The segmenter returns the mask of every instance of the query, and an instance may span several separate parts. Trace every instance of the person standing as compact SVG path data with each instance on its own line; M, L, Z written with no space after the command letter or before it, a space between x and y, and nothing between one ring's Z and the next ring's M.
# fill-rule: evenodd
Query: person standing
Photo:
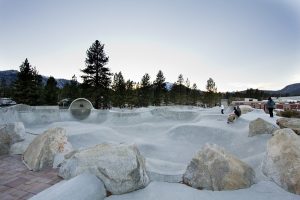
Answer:
M222 103L221 106L221 114L224 114L224 107Z
M273 98L269 97L267 103L267 108L269 112L271 118L272 116L273 118L273 110L275 107L275 102L271 99Z

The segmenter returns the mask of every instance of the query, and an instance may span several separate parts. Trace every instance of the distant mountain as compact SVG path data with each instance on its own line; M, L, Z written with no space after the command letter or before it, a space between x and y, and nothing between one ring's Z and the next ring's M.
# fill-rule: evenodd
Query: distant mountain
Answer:
M170 91L172 88L173 87L173 83L167 82L165 82L165 89L168 91Z
M294 83L296 84L292 84L288 85L282 89L280 90L275 91L267 90L263 91L266 93L280 95L286 96L284 95L295 96L300 96L300 83Z
M4 71L0 71L0 81L4 80L5 82L5 84L10 85L17 79L17 75L18 71L16 70L6 70ZM65 87L63 86L71 81L70 80L62 79L56 79L57 83L57 87L61 88ZM45 76L42 75L42 81L44 85L45 85L49 77Z
M10 85L16 80L18 71L16 70L7 70L5 71L0 71L0 81L4 80L6 85Z
M280 90L280 93L283 94L288 94L292 96L296 96L300 95L300 83L294 83L296 84L292 84L287 86Z

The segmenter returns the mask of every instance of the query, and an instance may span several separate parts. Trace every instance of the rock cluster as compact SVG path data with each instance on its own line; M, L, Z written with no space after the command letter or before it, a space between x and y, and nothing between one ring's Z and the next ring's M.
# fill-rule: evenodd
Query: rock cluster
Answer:
M282 128L289 128L293 130L296 134L300 135L300 119L296 118L278 118L276 122L279 127Z

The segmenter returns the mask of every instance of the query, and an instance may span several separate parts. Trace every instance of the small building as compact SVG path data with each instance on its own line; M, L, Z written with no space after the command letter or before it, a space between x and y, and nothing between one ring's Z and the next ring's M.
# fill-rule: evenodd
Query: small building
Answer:
M257 102L258 100L259 99L249 98L245 98L244 101L247 102Z

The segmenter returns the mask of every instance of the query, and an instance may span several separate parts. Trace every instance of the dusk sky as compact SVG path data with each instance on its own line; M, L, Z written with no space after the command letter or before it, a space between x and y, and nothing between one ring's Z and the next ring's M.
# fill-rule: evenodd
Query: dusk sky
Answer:
M96 39L105 44L105 51L110 59L108 66L113 73L121 71L126 79L139 81L146 72L150 74L152 82L158 71L162 70L168 82L175 82L181 72L185 79L189 78L191 84L196 83L199 89L205 90L206 80L213 78L219 91L230 91L243 90L248 88L271 89L277 90L289 84L300 82L300 2L296 0L150 0L146 1L136 0L0 0L0 70L17 69L27 57L30 63L43 75L69 79L75 74L80 82L81 69L85 68L86 51Z

